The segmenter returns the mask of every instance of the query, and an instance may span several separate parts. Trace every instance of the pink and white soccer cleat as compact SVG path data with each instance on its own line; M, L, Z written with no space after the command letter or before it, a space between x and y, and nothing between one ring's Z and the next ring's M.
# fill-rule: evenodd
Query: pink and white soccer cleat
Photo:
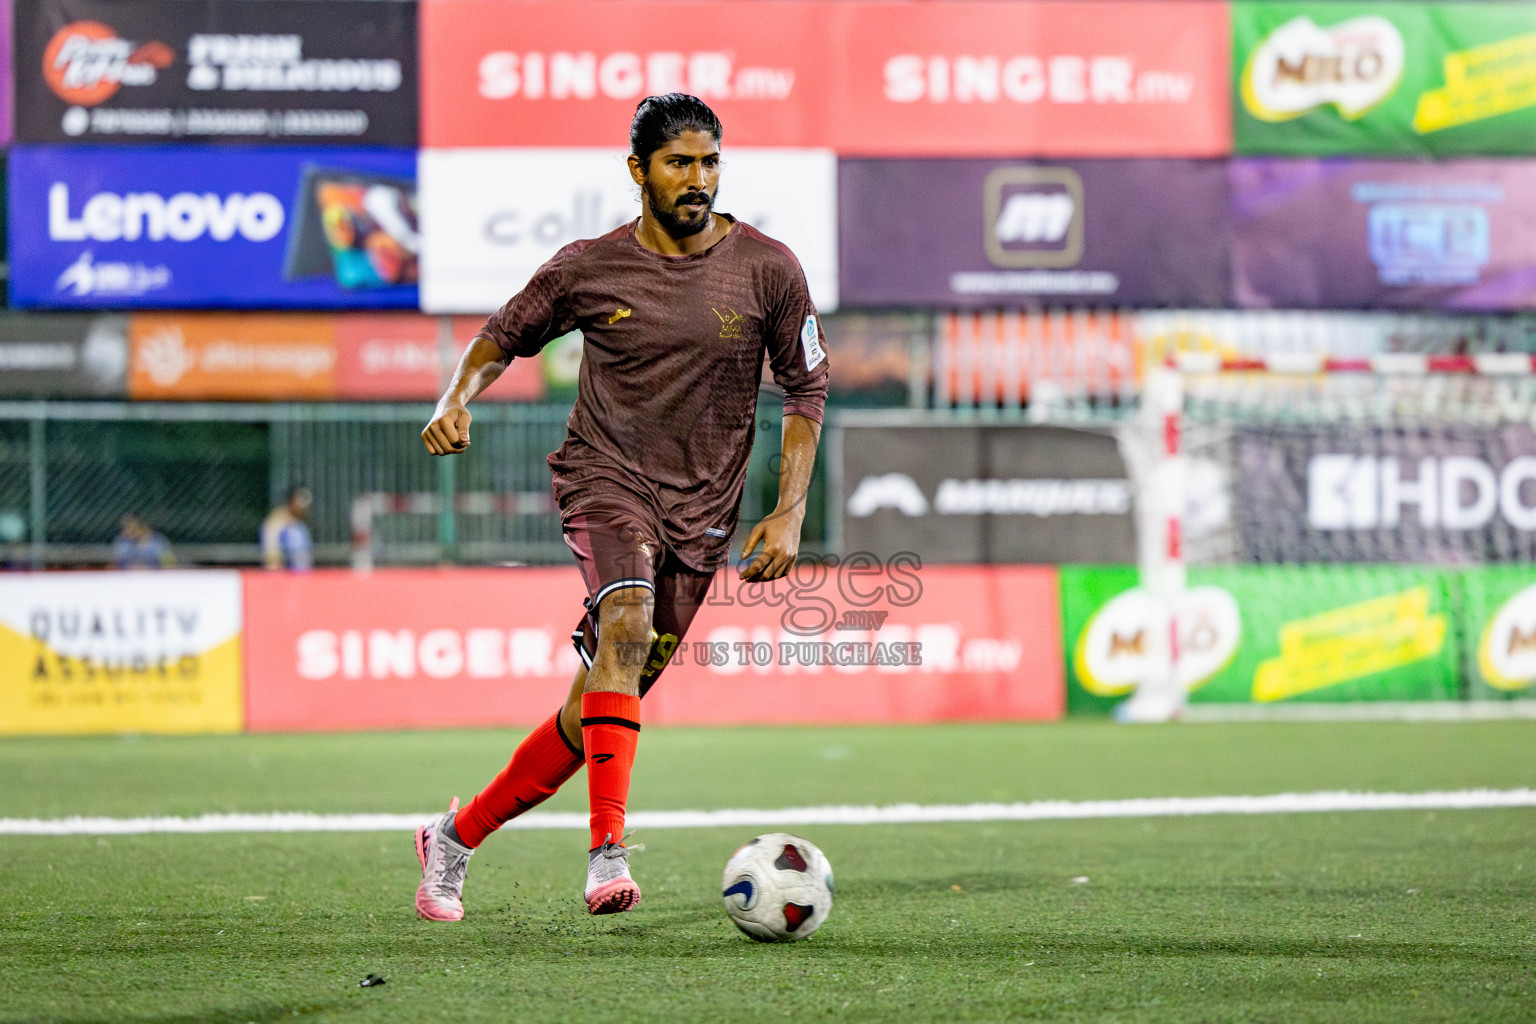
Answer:
M584 895L590 915L600 915L624 912L635 908L641 901L641 892L630 876L627 859L628 851L623 845L611 842L611 832L600 847L590 852L587 881Z
M417 829L415 833L415 847L423 872L423 878L415 897L416 912L424 920L446 922L462 920L464 914L461 897L468 861L474 851L450 839L443 831L457 812L459 801L457 797L451 800L449 811L439 818Z

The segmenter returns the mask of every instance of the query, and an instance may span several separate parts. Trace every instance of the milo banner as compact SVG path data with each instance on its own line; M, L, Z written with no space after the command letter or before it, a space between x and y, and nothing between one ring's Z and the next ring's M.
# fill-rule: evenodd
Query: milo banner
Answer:
M1536 153L1536 5L1528 3L1311 3L1238 3L1233 5L1234 117L1236 152L1256 154L1382 153L1430 155Z
M239 573L174 571L16 575L0 581L0 735L145 732L162 733L238 732L243 724L241 583Z
M1193 569L1178 617L1181 679L1192 703L1274 703L1283 701L1440 700L1459 696L1460 661L1453 622L1455 574L1435 569L1332 566L1239 566ZM1153 629L1152 599L1139 585L1136 571L1124 568L1066 567L1059 572L1065 652L1068 660L1068 708L1071 713L1105 713L1132 692L1164 657L1158 630Z
M1465 619L1466 669L1473 698L1495 699L1536 697L1536 568L1528 565L1470 569L1462 575L1462 597Z
M1536 309L1536 159L1425 161L1244 159L1232 160L1227 169L1230 184L1233 292L1240 306L1279 309L1370 308L1496 311Z

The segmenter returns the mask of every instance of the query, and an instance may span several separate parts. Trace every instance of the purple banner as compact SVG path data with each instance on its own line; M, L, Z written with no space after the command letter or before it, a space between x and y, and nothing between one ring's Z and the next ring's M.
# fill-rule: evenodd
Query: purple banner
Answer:
M1119 160L1051 161L843 159L839 162L841 301L849 306L984 308L1031 306L1047 303L1225 306L1229 298L1227 185L1221 162L1185 160Z
M1386 161L1237 159L1229 165L1234 239L1233 259L1236 300L1242 306L1264 308L1401 308L1485 311L1536 309L1536 160L1459 160L1440 163Z
M14 61L12 0L0 0L0 145L8 145L13 137L13 73Z

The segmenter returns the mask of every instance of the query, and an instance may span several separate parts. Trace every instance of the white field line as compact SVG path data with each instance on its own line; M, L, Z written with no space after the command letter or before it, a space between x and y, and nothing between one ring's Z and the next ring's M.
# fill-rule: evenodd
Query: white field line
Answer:
M1323 792L1233 796L949 805L829 806L769 810L731 809L708 811L639 811L628 814L627 823L637 830L731 826L762 827L813 825L847 825L1170 817L1227 814L1247 815L1386 810L1452 810L1536 807L1536 789L1478 789L1421 793ZM0 819L0 835L114 835L156 833L256 833L408 831L441 812L415 814L345 814L277 813L207 814L195 817ZM587 814L534 812L511 821L504 828L581 830L589 828Z

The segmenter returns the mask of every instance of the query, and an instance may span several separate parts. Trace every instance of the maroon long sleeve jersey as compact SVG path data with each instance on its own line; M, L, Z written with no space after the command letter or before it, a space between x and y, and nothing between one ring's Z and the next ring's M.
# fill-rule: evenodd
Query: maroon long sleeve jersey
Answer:
M783 411L821 421L828 383L826 342L799 263L785 245L734 219L732 230L710 249L685 257L666 257L640 245L633 222L598 238L571 242L538 270L526 287L489 318L483 330L511 358L535 356L548 342L576 328L585 336L578 390L564 445L548 458L557 498L566 512L565 494L590 490L608 480L642 497L654 508L674 552L694 569L709 571L724 563L738 514L751 446L764 353L784 394Z

